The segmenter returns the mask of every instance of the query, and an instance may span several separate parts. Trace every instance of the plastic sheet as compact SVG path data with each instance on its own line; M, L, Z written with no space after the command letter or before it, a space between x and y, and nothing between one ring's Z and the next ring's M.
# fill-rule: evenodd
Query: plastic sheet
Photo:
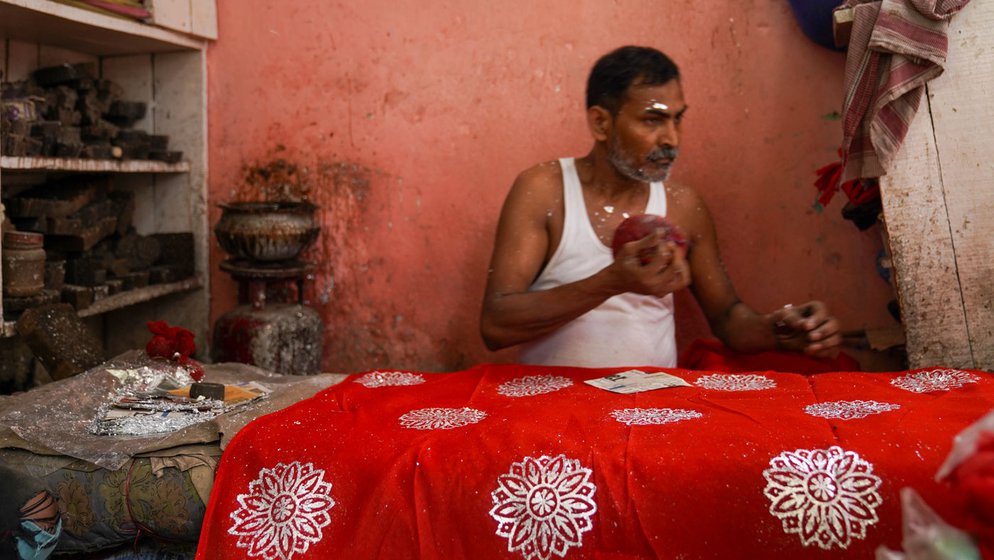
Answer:
M254 418L288 406L340 381L345 375L329 374L310 376L276 375L250 365L230 363L206 365L206 380L219 383L256 381L273 390L269 397L243 408L208 418L202 422L170 432L133 436L104 436L91 433L91 425L123 387L123 382L107 370L128 370L153 364L141 351L132 351L121 355L95 368L68 379L42 386L28 392L0 399L0 447L15 447L46 455L64 455L84 460L111 470L117 470L136 454L192 443L205 443L220 440L222 448L239 429ZM136 381L140 383L153 383L152 378Z

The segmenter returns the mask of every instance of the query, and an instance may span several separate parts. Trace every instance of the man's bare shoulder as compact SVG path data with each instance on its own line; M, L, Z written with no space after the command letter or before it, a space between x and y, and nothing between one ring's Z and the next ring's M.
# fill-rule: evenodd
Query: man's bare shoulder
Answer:
M561 202L562 194L562 169L556 160L535 165L521 172L517 177L508 196L509 202L516 202L515 207L523 204L536 210L544 212L556 206Z
M667 197L667 214L673 221L688 233L699 233L702 228L710 227L710 213L706 204L696 189L691 186L681 183L667 182L665 186Z
M515 180L515 185L520 185L531 187L547 188L551 186L561 185L562 181L562 170L558 161L549 161L537 164L521 172Z
M682 215L690 215L698 212L702 210L707 211L705 203L696 189L689 185L683 183L667 182L665 188L667 197L668 213L678 213Z

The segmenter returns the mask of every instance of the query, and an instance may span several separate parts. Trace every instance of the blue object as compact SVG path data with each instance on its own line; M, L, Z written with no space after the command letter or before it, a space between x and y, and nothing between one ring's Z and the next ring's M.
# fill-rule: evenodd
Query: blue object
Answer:
M46 531L32 521L28 520L22 521L21 528L24 534L16 536L18 558L22 560L46 560L54 550L62 530L62 522L61 517L54 528L50 531Z
M801 28L807 37L819 45L834 51L844 51L845 47L836 47L834 43L833 27L832 22L834 9L842 3L840 0L790 0L790 5Z

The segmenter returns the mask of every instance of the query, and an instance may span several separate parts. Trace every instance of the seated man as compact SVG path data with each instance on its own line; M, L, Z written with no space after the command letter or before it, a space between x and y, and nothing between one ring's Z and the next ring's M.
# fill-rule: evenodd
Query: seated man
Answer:
M722 263L712 218L700 195L690 187L664 182L678 153L682 120L687 110L676 65L664 54L652 48L628 46L605 55L594 65L588 80L586 98L588 126L595 142L587 156L536 165L517 176L501 212L481 318L481 335L491 351L522 343L522 363L592 367L636 365L675 367L677 358L672 292L689 286L718 338L732 350L749 353L775 349L796 351L820 358L834 354L841 341L836 321L819 301L760 314L739 300ZM610 247L615 230L626 217L646 213L664 215L690 240L689 251L663 239L661 232L624 245L615 258Z

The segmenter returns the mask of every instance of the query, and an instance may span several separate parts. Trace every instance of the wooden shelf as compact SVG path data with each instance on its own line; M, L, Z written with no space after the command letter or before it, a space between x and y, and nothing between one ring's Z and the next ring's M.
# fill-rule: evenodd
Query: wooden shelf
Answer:
M41 157L16 157L2 156L0 160L0 169L11 172L22 171L60 171L78 173L182 173L190 171L190 163L186 161L171 163L149 160L128 160L122 161L114 160L76 159Z
M79 317L90 317L176 293L194 290L202 287L203 283L199 277L192 277L181 281L170 283L158 284L142 288L138 288L106 297L95 302L88 307L78 312ZM4 321L0 330L0 336L5 337L13 336L15 332L15 321Z
M47 0L0 0L0 36L30 42L43 43L97 56L179 51L201 49L206 45L204 40L173 31L127 19L115 17Z

